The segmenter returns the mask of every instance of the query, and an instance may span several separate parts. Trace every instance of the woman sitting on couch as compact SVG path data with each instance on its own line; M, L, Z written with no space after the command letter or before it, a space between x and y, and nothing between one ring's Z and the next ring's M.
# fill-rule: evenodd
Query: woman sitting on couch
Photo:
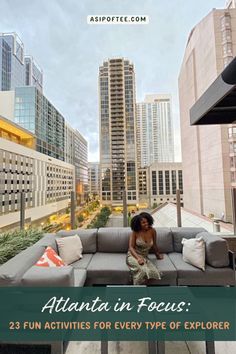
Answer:
M129 245L129 250L127 256L127 264L131 272L133 280L133 285L147 284L149 279L161 279L161 273L156 267L148 258L149 249L153 249L157 259L163 259L163 255L160 253L156 244L156 231L152 226L154 221L151 215L144 212L140 214L133 217L131 221L131 228L133 232L130 236Z

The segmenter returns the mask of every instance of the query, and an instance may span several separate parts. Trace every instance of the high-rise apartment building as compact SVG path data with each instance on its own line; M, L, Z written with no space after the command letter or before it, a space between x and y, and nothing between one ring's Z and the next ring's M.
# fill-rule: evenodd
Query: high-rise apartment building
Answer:
M28 86L35 86L38 90L42 92L43 84L43 73L41 69L36 62L31 56L24 56L24 44L16 33L0 33L0 91L6 91L13 90L17 87Z
M78 130L73 129L74 133L74 150L73 163L72 163L75 167L76 184L76 188L77 202L79 204L82 202L87 201L88 195L88 144L85 138L80 134Z
M101 178L101 202L112 205L122 205L123 191L125 188L127 192L127 200L128 204L136 204L138 200L137 175L136 142L135 102L135 79L134 66L129 60L122 58L116 58L105 61L99 70L100 117L100 156Z
M88 144L85 138L80 134L78 130L74 129L65 121L65 161L74 165L75 167L75 176L76 196L78 205L83 202L87 199L88 191Z
M154 94L152 95L146 95L144 102L140 103L137 103L136 108L137 141L137 151L138 167L143 167L148 166L154 162L174 162L174 149L173 126L171 107L171 95L162 95Z
M100 193L100 164L97 162L89 162L88 165L88 188L89 196L91 199L95 196L98 196Z
M181 128L182 154L184 197L185 207L189 209L205 215L213 214L216 218L224 214L227 221L231 221L231 199L230 195L231 179L230 156L234 159L236 155L234 151L230 152L230 147L228 139L228 127L224 125L196 126L190 126L190 117L189 110L205 91L213 82L224 68L232 59L236 54L236 9L230 8L229 9L219 10L214 9L198 24L194 27L189 36L183 60L179 77L180 116ZM231 133L230 137L232 145L233 137Z

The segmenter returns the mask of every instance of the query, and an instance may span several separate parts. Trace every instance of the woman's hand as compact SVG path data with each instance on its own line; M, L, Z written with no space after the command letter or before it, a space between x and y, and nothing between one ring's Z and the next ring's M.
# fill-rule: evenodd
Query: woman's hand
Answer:
M164 258L163 254L158 254L156 255L157 259L162 260Z
M137 259L139 264L142 265L146 262L145 261L143 257L140 257Z

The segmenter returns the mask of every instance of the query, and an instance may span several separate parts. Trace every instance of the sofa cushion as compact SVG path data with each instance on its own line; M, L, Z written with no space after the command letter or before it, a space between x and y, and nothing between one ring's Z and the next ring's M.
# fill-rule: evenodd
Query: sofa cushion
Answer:
M67 265L72 263L82 258L82 253L83 249L81 241L79 236L76 234L77 235L58 238L56 239L60 256L65 263Z
M93 257L87 269L87 277L88 285L97 284L128 284L130 281L130 276L129 269L126 263L126 253L105 253L97 252Z
M173 252L168 255L173 264L177 270L178 279L178 285L189 285L189 286L193 285L204 286L235 285L235 277L234 272L231 268L227 267L223 268L214 268L206 264L205 272L183 261L182 255L181 253Z
M129 227L122 227L118 228L100 228L98 231L98 252L117 253L127 253L129 244L129 238L132 231Z
M20 284L21 279L23 275L28 269L34 265L37 260L41 257L45 250L46 247L33 245L20 253L2 265L0 267L0 286L16 286Z
M36 287L57 287L55 286L61 287L74 286L74 271L71 266L57 267L42 267L32 266L23 276L21 282L21 286Z
M196 235L196 237L201 237L204 239L206 247L206 263L214 267L225 267L229 266L228 244L226 240L219 237L211 234L207 232L202 232Z
M180 227L182 228L171 228L171 231L173 236L173 240L174 252L178 252L181 253L182 251L182 246L183 248L182 242L181 244L183 238L189 239L191 238L195 238L197 234L203 231L207 231L203 228L184 227Z
M59 267L64 266L66 265L61 258L55 251L54 249L49 246L48 246L45 251L43 255L40 258L35 265L37 266L46 267Z
M177 273L176 269L167 254L163 254L164 259L160 260L157 260L155 255L153 254L149 254L148 258L151 260L162 273L162 279L160 280L156 280L154 279L150 282L153 286L154 284L165 285L176 285L177 283Z
M97 250L97 229L79 229L75 230L65 231L63 230L59 231L56 235L56 237L60 237L71 236L78 234L80 237L83 247L83 254L86 253L95 253Z
M79 260L73 263L71 263L71 266L76 269L87 269L88 266L93 256L93 254L83 254L83 258L82 258Z
M55 236L57 234L51 233L47 233L49 234L44 234L44 235L40 240L35 243L35 246L41 246L45 247L45 248L49 246L53 248L56 252L58 252Z
M155 228L157 235L157 245L161 253L166 253L173 252L173 239L171 231L169 228L161 227L157 227L159 228Z
M205 243L202 237L198 237L196 238L186 239L184 238L182 239L183 249L182 251L183 261L188 263L204 271L205 271Z
M74 269L74 286L76 287L80 287L84 286L86 279L87 273L85 269Z

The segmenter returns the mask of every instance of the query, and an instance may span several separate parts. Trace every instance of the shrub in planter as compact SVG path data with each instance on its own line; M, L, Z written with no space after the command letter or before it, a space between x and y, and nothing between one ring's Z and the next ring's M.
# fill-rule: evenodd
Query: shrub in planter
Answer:
M35 229L30 229L28 230L24 230L8 232L6 233L0 234L0 264L2 264L6 262L20 252L29 247L35 243L42 237L43 233L41 230Z

